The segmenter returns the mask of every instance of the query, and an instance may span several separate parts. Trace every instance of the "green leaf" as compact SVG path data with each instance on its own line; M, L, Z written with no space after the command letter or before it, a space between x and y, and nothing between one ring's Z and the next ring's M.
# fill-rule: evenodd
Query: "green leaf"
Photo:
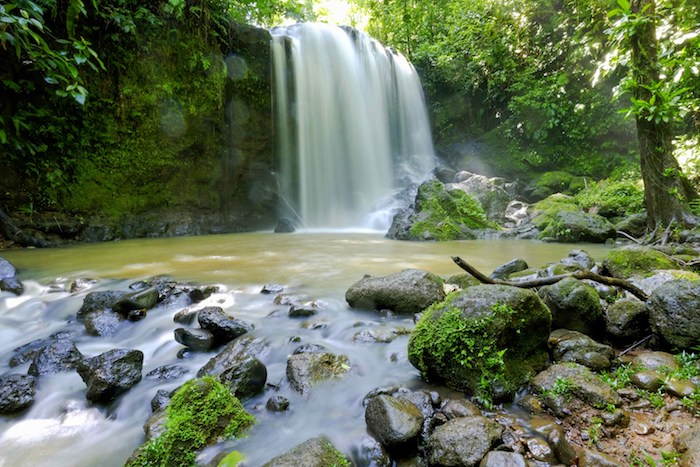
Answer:
M627 0L617 0L617 3L625 13L630 11L630 2Z
M44 79L46 83L54 85L58 84L58 82L54 77L50 76L46 76Z
M0 128L0 143L2 144L6 144L7 142L7 136L5 130Z

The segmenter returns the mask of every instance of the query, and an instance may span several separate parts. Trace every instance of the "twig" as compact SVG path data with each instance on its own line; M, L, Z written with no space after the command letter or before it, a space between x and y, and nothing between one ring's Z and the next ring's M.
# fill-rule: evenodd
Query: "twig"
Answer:
M617 233L619 235L627 238L638 244L642 244L642 241L621 230L618 230Z
M649 340L653 337L653 334L651 334L634 343L629 347L622 351L618 356L618 358L628 353L635 348L639 346Z

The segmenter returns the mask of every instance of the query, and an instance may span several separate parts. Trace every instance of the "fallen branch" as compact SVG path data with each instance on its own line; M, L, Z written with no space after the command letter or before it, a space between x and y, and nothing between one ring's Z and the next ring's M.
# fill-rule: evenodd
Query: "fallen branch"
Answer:
M600 275L587 270L583 270L555 276L522 281L510 281L495 279L488 277L467 263L459 257L454 256L452 259L458 266L477 279L480 283L489 284L505 285L526 288L534 288L554 284L566 278L571 277L580 280L591 280L603 284L618 287L628 291L641 300L646 301L650 297L642 290L626 280Z

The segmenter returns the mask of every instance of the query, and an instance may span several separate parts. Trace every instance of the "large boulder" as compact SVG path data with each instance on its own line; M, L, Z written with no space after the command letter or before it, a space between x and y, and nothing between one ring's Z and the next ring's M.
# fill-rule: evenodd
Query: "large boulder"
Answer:
M476 231L495 227L495 224L489 221L479 201L460 189L448 190L439 180L433 179L422 184L419 188L413 206L396 214L387 235L388 238L403 240L437 240L442 241L449 240L472 239L477 238Z
M505 189L505 180L501 178L490 178L482 175L474 174L467 172L461 172L457 175L459 182L445 184L445 189L450 190L460 190L474 197L481 205L488 219L503 225L506 221L505 213L511 199L511 197Z
M114 349L94 357L84 360L78 364L77 371L87 386L86 398L90 401L96 403L108 403L138 383L142 377L143 354L140 350Z
M13 264L0 256L0 291L7 291L19 295L23 294L24 287L17 277L17 271Z
M429 380L444 381L446 385L455 389L466 391L486 399L512 396L516 390L529 382L530 377L543 368L548 359L547 340L551 324L551 313L535 293L527 289L498 285L479 285L451 294L446 300L426 309L410 336L408 348L410 362Z
M232 341L221 350L217 355L213 357L198 371L197 376L200 377L207 375L218 376L231 368L237 368L245 364L248 360L261 358L269 349L268 343L262 339L251 336L246 334Z
M649 334L650 328L648 316L648 311L645 303L635 298L624 298L615 302L608 307L606 311L606 331L609 339L614 342L623 345L630 344Z
M84 358L72 341L67 339L59 339L52 342L40 349L34 358L29 368L28 373L34 376L39 376L47 374L52 374L75 369L80 361Z
M140 310L147 310L153 308L158 303L159 295L159 291L154 287L148 287L148 288L124 295L120 298L112 305L112 309L125 317L133 316L135 314L129 312Z
M554 194L573 191L572 186L575 180L575 176L563 171L550 171L542 174L531 182L524 188L524 192L530 201L538 201L546 198Z
M252 330L254 326L247 322L230 316L224 312L222 308L213 306L201 309L198 313L198 322L202 328L212 333L214 337L216 345L225 344L242 335Z
M575 362L597 371L609 368L615 355L614 351L610 346L597 342L588 336L579 332L565 329L557 329L550 334L549 343L552 350L552 356L555 362Z
M598 215L581 212L567 212L565 211L554 214L549 223L545 229L541 231L539 238L545 240L568 243L584 242L603 243L610 239L616 238L617 234L614 226L606 219Z
M682 349L690 349L700 344L700 281L691 281L684 278L667 282L655 289L647 303L651 328L655 335L668 345Z
M351 307L382 310L387 309L400 314L412 314L420 312L429 306L444 299L445 295L443 287L443 280L438 276L427 271L415 269L407 269L398 273L382 277L375 277L367 276L354 284L347 290L345 297Z
M503 427L490 419L480 416L455 418L436 428L426 441L426 449L429 465L464 467L471 467L477 465L495 445L499 443L503 432Z
M84 318L89 314L100 310L111 309L114 304L120 299L129 293L125 291L95 291L87 294L84 299L81 308L78 310L77 315L80 319Z
M538 294L551 311L552 317L552 325L554 329L562 328L577 331L593 336L600 336L604 330L604 315L599 296L594 287L573 278L566 278L556 283L539 289Z

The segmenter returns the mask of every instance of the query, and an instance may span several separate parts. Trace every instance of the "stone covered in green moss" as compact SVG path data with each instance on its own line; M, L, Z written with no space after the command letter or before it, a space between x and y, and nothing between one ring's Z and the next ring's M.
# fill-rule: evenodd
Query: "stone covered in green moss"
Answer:
M529 184L525 189L530 200L538 200L543 199L555 193L568 193L576 191L583 186L575 176L563 171L551 171L544 173L538 178Z
M206 376L200 379L194 379L187 382L177 390L166 409L166 417L164 431L161 435L140 447L128 462L126 466L186 466L193 465L198 451L221 438L240 437L255 421L254 417L245 411L239 400L234 396L214 377Z
M474 394L486 402L492 399L510 396L520 387L528 383L530 377L543 368L548 358L547 339L551 324L551 313L535 293L529 290L499 285L478 285L449 295L447 299L428 308L423 314L411 335L408 349L410 362L429 380L443 381L447 386Z
M639 275L646 276L651 274L653 270L666 269L680 269L679 265L668 256L652 248L639 246L628 246L610 251L602 261L603 270L605 274L619 278L628 278L635 275Z
M604 314L599 295L593 286L576 279L569 277L554 284L540 288L538 295L549 308L552 314L552 325L554 329L562 328L580 332L590 336L601 337L604 330Z
M556 194L534 204L528 209L533 216L532 222L541 232L537 238L559 242L605 242L608 238L616 238L616 231L613 225L606 219L600 216L583 212L577 204L575 198L561 194Z
M577 212L581 210L578 206L574 197L558 193L546 198L532 205L528 208L528 212L533 216L532 222L538 229L542 230L547 227L555 215L560 212Z
M442 183L435 179L424 183L419 187L415 202L415 210L411 212L404 212L397 214L387 236L391 238L406 240L433 240L444 241L476 238L475 230L491 228L497 228L496 224L489 221L480 203L470 195L459 189L447 190Z

